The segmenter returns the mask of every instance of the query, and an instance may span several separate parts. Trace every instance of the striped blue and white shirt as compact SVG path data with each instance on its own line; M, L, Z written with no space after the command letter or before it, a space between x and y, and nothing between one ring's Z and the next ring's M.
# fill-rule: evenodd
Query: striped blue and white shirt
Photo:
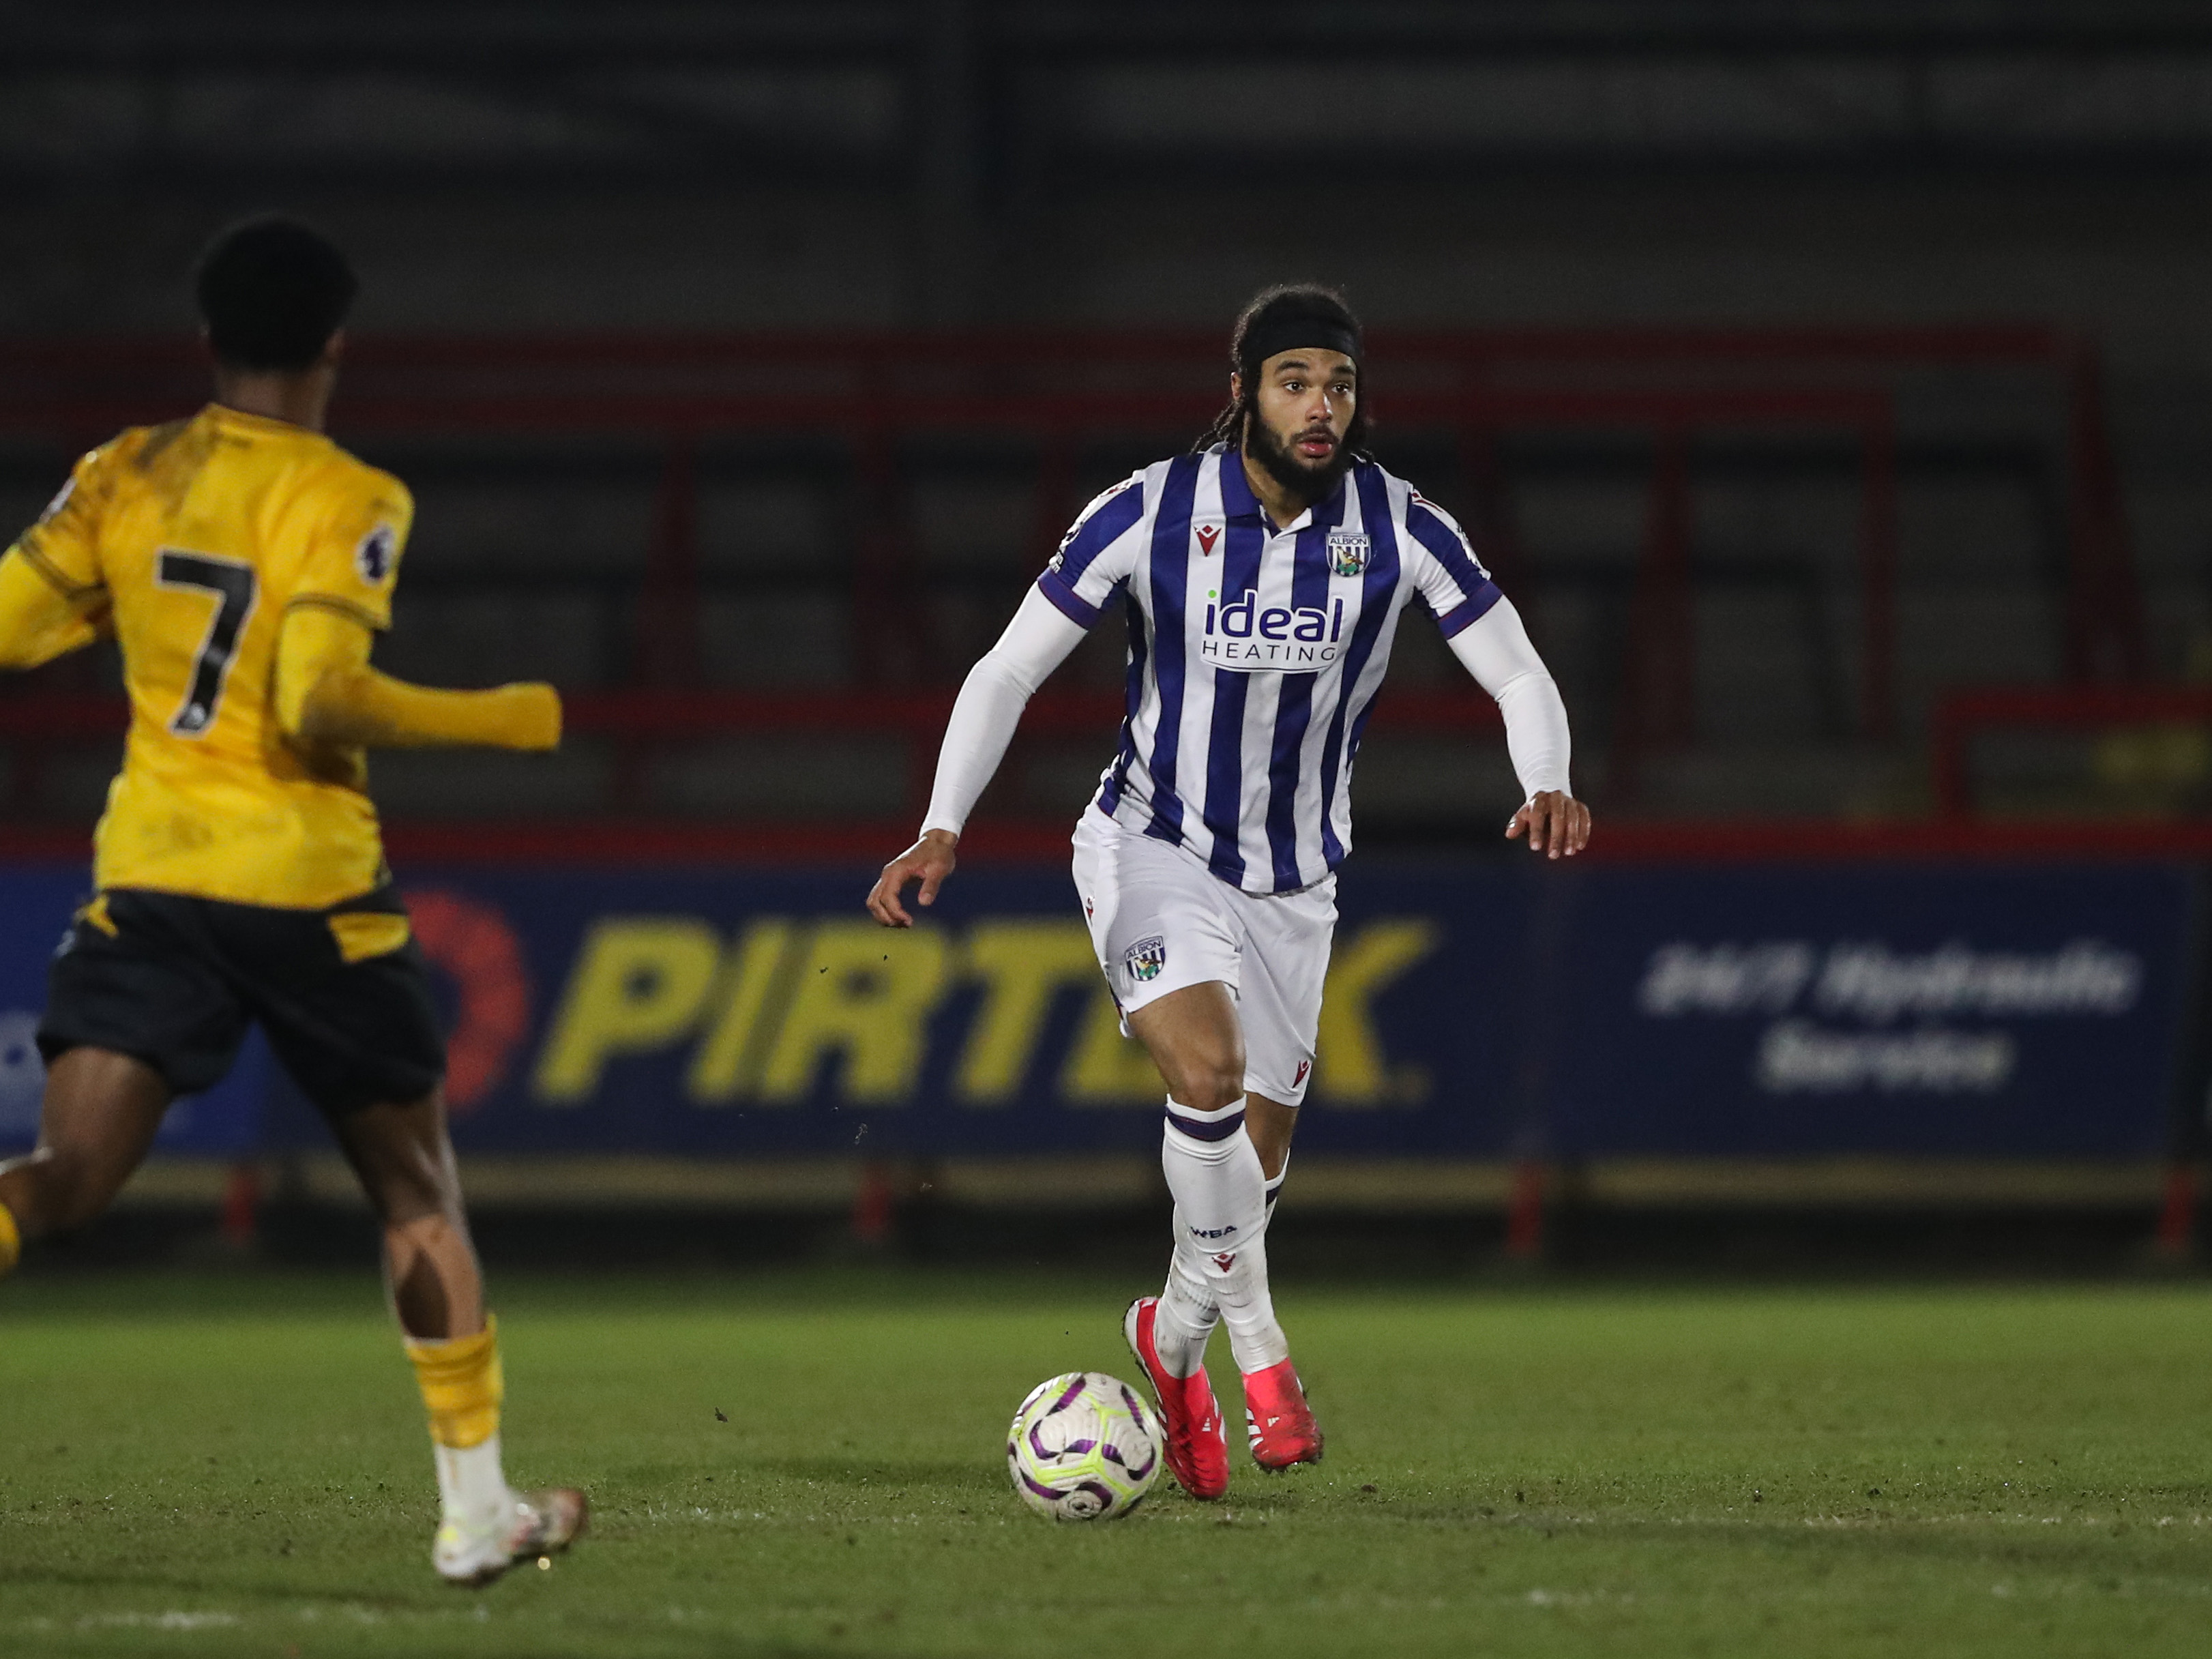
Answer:
M1117 590L1126 592L1128 640L1127 708L1117 756L1103 774L1096 805L1127 827L1189 848L1221 878L1254 894L1291 892L1322 880L1350 850L1350 773L1404 606L1419 596L1449 638L1486 614L1500 595L1453 519L1376 464L1357 461L1332 495L1278 531L1267 521L1236 454L1220 447L1148 466L1090 503L1038 581L1049 601L1081 626L1094 626Z

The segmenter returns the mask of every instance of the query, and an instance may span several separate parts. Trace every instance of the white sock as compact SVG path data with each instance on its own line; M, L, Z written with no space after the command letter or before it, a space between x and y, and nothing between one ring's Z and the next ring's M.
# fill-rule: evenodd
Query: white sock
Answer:
M1162 1364L1171 1375L1187 1377L1200 1367L1211 1334L1219 1321L1221 1311L1206 1277L1206 1257L1191 1243L1179 1206L1173 1221L1174 1249L1166 1284L1159 1298L1154 1325L1154 1345ZM1267 1223L1271 1224L1273 1209L1287 1176L1287 1152L1282 1168L1264 1186Z
M1209 1338L1219 1318L1218 1309L1206 1278L1204 1257L1188 1243L1182 1211L1178 1206L1174 1220L1175 1243L1167 1279L1156 1310L1153 1342L1162 1364L1171 1375L1186 1377L1200 1368Z
M1207 1259L1208 1277L1229 1331L1232 1353L1240 1371L1249 1374L1272 1367L1289 1358L1287 1340L1274 1314L1268 1282L1264 1237L1255 1237L1234 1255L1231 1266L1220 1268L1218 1257Z
M1199 1260L1205 1279L1229 1331L1233 1356L1241 1371L1263 1370L1287 1357L1287 1343L1274 1316L1267 1285L1263 1239L1267 1217L1265 1175L1243 1123L1243 1097L1214 1112L1196 1112L1170 1099L1163 1145L1163 1169L1179 1216L1178 1251L1187 1243Z
M461 1449L434 1444L444 1520L476 1527L495 1523L504 1516L514 1499L501 1468L500 1437L495 1433L477 1446Z

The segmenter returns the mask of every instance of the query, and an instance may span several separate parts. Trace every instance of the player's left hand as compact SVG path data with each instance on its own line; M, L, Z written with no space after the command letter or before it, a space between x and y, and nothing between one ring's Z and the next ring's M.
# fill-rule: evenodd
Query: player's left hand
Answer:
M1575 856L1586 847L1591 831L1591 817L1587 805L1564 791L1539 792L1516 813L1504 831L1508 840L1527 836L1530 850L1553 859Z
M497 688L506 704L508 746L525 751L548 751L557 750L562 739L563 719L562 703L555 688L544 683L517 683Z

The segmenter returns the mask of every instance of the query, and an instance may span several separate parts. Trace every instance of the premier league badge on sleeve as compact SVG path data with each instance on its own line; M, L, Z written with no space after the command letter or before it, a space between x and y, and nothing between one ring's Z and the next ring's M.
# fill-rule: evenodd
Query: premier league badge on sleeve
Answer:
M1133 981L1139 983L1148 982L1157 978L1164 969L1167 952L1164 936L1152 936L1139 940L1130 945L1125 954L1125 964Z
M1365 533L1352 532L1332 532L1325 538L1332 574L1341 577L1357 577L1365 570L1370 558L1370 539Z
M379 524L364 536L357 547L355 560L357 570L364 580L372 585L380 585L392 572L397 538L390 525Z

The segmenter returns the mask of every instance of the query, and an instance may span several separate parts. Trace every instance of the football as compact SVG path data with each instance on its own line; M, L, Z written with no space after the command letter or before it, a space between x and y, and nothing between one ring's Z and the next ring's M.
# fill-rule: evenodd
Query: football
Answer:
M1158 1477L1162 1463L1162 1434L1155 1413L1136 1390L1111 1376L1093 1371L1063 1374L1038 1385L1022 1401L1008 1432L1007 1461L1013 1489L1038 1514L1065 1522L1109 1520L1127 1515L1139 1504Z

